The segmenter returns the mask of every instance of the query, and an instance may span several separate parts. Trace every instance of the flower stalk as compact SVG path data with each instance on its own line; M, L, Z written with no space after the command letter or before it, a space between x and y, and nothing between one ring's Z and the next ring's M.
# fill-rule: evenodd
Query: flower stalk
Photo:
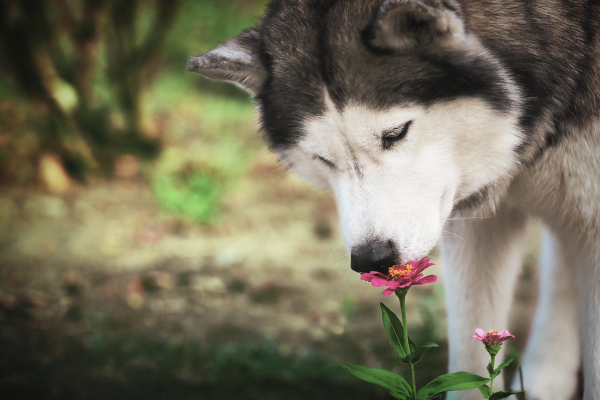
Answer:
M486 332L481 329L476 329L475 333L472 337L484 344L486 350L490 356L490 361L487 368L490 378L490 386L483 386L479 388L485 399L495 400L507 398L514 394L518 394L522 392L502 391L494 393L493 388L495 378L501 373L502 369L506 367L512 363L513 359L511 359L501 364L496 368L495 363L495 359L501 348L503 342L514 337L508 330Z
M492 371L495 367L495 359L496 355L491 353L490 352L491 359L490 363ZM494 380L496 376L492 373L490 377L490 389L492 392L493 394L493 388Z
M389 267L387 273L373 271L361 274L361 279L370 283L376 287L385 287L382 294L387 296L395 293L398 297L400 302L401 314L400 318L383 303L380 303L384 327L390 343L399 356L400 360L408 365L410 372L410 381L397 373L390 371L356 365L342 364L351 374L364 381L385 387L394 398L400 400L439 400L445 392L479 389L483 392L486 399L495 400L503 399L506 397L497 397L490 399L491 393L490 388L485 386L491 379L474 374L462 371L442 375L437 377L417 390L415 376L415 365L419 363L428 350L439 347L436 343L427 342L418 346L408 337L406 303L406 296L411 286L433 283L438 279L435 275L424 276L423 271L433 265L427 256L418 261L409 261L405 264L396 265Z
M410 349L408 332L407 331L406 303L406 295L409 289L397 291L396 293L400 301L401 311L401 315L403 327L404 340L404 344L407 354L411 353ZM409 367L411 378L413 393L417 393L414 369L414 364L410 361Z

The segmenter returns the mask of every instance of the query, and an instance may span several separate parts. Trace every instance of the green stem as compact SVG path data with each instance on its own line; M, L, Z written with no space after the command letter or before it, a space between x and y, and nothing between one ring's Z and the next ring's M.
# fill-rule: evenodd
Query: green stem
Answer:
M409 337L407 331L406 305L405 299L407 291L401 291L398 296L400 300L402 318L403 328L404 342L405 348L407 355L411 352L409 344ZM411 376L411 380L413 392L413 398L415 398L417 392L416 389L414 366L411 362L408 362Z
M493 373L489 375L491 379L490 382L490 389L493 394L493 390L494 378L495 378ZM492 366L491 370L494 371L495 363L495 355L491 355L491 366Z

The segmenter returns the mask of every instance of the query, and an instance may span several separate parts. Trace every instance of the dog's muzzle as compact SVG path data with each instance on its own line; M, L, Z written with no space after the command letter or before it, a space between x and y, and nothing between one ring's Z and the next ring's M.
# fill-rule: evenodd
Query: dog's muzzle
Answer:
M389 268L394 265L397 257L392 240L386 241L375 241L353 247L351 251L351 269L361 273L375 271L387 273Z

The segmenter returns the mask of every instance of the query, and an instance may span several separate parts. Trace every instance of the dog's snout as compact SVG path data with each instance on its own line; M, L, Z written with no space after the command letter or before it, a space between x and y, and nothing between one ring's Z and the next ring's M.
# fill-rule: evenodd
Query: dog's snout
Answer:
M394 265L396 257L394 246L392 241L374 241L372 242L353 247L351 253L351 269L357 272L364 272L377 271L386 273L389 267Z

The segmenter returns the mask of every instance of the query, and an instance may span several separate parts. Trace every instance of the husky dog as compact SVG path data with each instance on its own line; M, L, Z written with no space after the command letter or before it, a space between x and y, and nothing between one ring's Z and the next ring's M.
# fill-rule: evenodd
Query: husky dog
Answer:
M522 363L528 399L570 400L576 391L578 369L584 361L584 400L600 400L600 35L600 3L586 0L274 0L259 25L188 61L188 70L236 84L254 96L267 141L284 163L307 181L334 192L353 271L387 270L389 266L424 256L442 238L449 323L450 371L464 370L486 375L487 352L468 341L475 328L504 329L521 263L525 230L529 220L540 219L547 228L543 243L539 305ZM479 391L459 393L460 399L480 399Z

